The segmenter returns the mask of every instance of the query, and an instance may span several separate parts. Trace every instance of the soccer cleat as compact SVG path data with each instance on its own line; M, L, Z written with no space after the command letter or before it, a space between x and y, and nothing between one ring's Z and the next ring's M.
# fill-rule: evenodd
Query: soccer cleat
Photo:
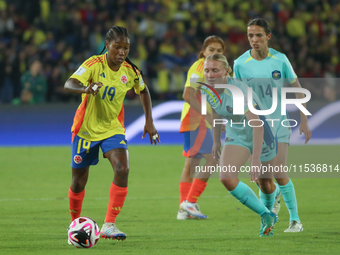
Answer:
M195 218L189 214L185 211L181 209L178 211L177 218L177 220L181 220L192 219Z
M271 237L269 236L273 236L273 231L271 230L275 227L274 226L278 220L278 216L275 213L271 212L269 213L265 213L263 217L261 217L261 229L259 235L261 237L266 236Z
M303 231L303 227L302 223L295 220L291 220L293 221L290 221L289 226L284 232L301 232Z
M259 234L260 237L271 237L275 234L273 234L273 229L270 229L272 230L268 233L270 234L265 235L263 234L262 229L262 227Z
M120 231L115 225L115 223L104 223L102 227L100 232L100 236L101 238L117 240L125 240L126 238L126 234Z
M280 210L280 205L281 195L282 197L281 190L279 193L275 198L274 206L273 207L272 212L276 214L277 216Z
M208 218L208 216L201 213L199 206L197 203L192 203L185 200L180 204L180 208L186 212L190 215L196 217L200 219L204 219Z

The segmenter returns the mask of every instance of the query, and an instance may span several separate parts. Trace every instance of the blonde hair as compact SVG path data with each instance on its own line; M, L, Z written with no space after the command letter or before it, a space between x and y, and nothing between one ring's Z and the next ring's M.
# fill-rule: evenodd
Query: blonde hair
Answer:
M232 69L229 64L227 58L223 55L219 53L215 53L210 55L205 59L205 63L207 61L217 61L221 63L222 63L223 66L225 70L229 69L228 72L229 77L232 72Z

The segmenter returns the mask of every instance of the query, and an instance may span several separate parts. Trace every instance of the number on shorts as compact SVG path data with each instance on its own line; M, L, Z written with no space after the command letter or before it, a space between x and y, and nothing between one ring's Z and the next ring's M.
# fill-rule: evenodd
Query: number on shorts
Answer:
M91 142L92 141L88 141L81 139L79 139L77 150L77 154L79 154L82 146L83 149L86 149L86 153L89 153ZM82 142L83 140L83 144Z

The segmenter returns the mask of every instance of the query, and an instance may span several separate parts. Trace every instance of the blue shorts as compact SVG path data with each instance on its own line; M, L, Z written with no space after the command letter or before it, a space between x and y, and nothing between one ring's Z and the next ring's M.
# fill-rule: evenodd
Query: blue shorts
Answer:
M187 157L198 158L203 158L202 154L208 154L212 152L213 141L213 137L212 130L203 126L199 126L196 130L192 131L183 132L184 138L184 145L183 156Z
M99 146L104 154L109 151L113 149L120 148L128 149L127 146L127 142L125 139L125 135L115 135L104 140L98 141L88 141L76 135L73 140L71 148L71 152L72 158L71 167L76 168L84 168L90 165L96 165L99 161L98 157L99 151Z

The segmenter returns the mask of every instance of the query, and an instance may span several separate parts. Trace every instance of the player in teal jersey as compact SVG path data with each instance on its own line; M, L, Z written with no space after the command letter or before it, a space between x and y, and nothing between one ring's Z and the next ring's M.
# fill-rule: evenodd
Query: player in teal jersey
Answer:
M289 140L291 132L290 128L285 127L280 123L287 118L287 115L281 115L281 97L280 90L286 81L294 87L301 87L296 75L286 55L268 47L268 42L272 36L267 22L259 17L250 21L248 25L247 32L248 39L252 49L247 51L234 61L234 77L240 79L253 89L267 109L271 108L273 101L273 97L272 92L274 87L278 87L278 102L276 111L270 115L271 119L280 119L275 122L277 130L278 146L278 153L275 160L276 166L285 166L287 159ZM281 192L290 214L290 221L288 229L284 232L301 232L303 227L299 217L297 203L294 186L286 173L277 173L274 176L278 184L280 191L270 197L263 195L260 190L260 198L267 202L267 206L277 213L280 208L279 203ZM311 132L307 120L307 116L301 112L300 134L304 133L306 144L311 137ZM297 98L303 98L303 94L297 93Z
M242 169L248 158L252 153L252 160L253 164L249 173L251 177L252 182L257 181L261 189L264 194L270 194L275 192L276 187L273 181L273 176L271 172L266 175L260 174L257 170L264 166L273 165L277 151L277 140L275 136L276 131L267 122L264 116L258 116L251 112L248 107L247 97L242 98L241 102L244 109L244 114L238 115L234 114L233 109L234 105L233 98L235 95L228 89L214 88L216 84L226 84L235 86L242 91L244 95L247 95L248 86L229 76L231 69L225 56L217 53L207 57L204 64L204 74L208 84L203 84L201 88L202 94L207 96L207 102L212 106L213 119L213 123L219 122L224 117L228 122L226 125L226 136L222 151L221 150L221 137L222 125L214 124L213 129L214 140L213 151L213 156L219 160L220 166L219 176L222 183L231 194L243 204L261 216L261 223L260 236L273 236L272 229L277 220L277 216L267 208L263 202L257 197L250 187L238 179L238 174ZM252 105L259 110L263 107L253 92Z

